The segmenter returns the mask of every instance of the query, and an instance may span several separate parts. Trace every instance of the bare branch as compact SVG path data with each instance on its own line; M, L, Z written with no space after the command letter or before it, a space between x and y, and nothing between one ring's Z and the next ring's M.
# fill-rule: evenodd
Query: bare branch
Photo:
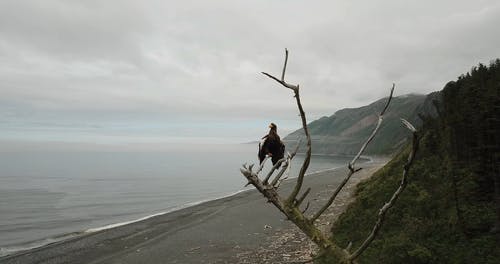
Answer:
M350 170L347 175L336 189L333 194L328 201L311 219L313 222L317 220L328 208L333 202L342 189L349 180L350 178L354 173L354 171L352 170Z
M270 185L276 188L280 187L278 186L280 185L276 186L276 184L280 179L284 173L289 167L291 162L290 158L288 158L286 162L285 166L283 166L279 173L277 175L273 180Z
M350 251L352 247L353 244L351 240L345 250L348 251Z
M297 85L297 90L294 89L296 102L299 110L302 122L303 129L307 139L307 145L306 156L300 169L299 174L297 178L297 182L292 192L287 199L287 203L293 203L302 186L303 181L304 177L309 165L311 157L311 138L308 129L305 113L303 109L300 101L299 90Z
M382 117L385 113L385 112L387 109L390 103L393 96L394 89L395 87L395 83L393 83L389 97L389 98L384 108L380 114Z
M345 259L349 256L345 252L333 243L312 223L308 219L304 217L303 213L296 207L283 202L274 188L269 188L261 183L257 174L245 169L240 169L240 170L250 183L273 204L291 221L300 229L316 244L323 249L328 249L331 253L340 258Z
M309 193L311 190L310 186L302 195L299 199L298 198L295 204L297 207L300 206L300 205Z
M308 131L306 118L305 113L301 104L300 100L299 89L299 85L292 85L287 83L284 79L285 73L288 57L288 50L285 50L285 61L282 73L282 78L281 80L277 78L272 75L262 71L263 74L276 81L285 87L293 90L297 105L301 118L303 128L305 134L307 138L307 145L306 158L305 158L297 178L297 182L292 192L289 196L287 200L288 203L293 203L296 197L302 186L304 176L306 172L310 162L311 154L311 139Z
M259 179L257 174L249 170L244 169L240 169L241 173L245 176L250 184L251 184L261 193L267 198L269 202L273 203L280 211L286 215L288 215L287 214L284 208L284 204L277 193L273 188L268 188L264 185L262 183Z
M288 172L287 175L284 177L276 181L276 183L272 185L273 187L277 189L278 188L280 187L281 183L285 180L289 178Z
M267 154L265 158L260 165L258 170L257 170L256 174L259 174L262 170L263 169L266 162L269 158L270 158Z
M268 183L269 178L271 177L275 170L281 166L283 162L288 158L284 157L276 162L276 163L271 169L268 173L266 177L263 182L264 185L267 185Z
M294 91L298 91L299 87L299 85L295 85L289 84L284 81L280 80L272 75L265 72L263 72L261 73L267 76L272 79L273 79L285 87L293 90Z
M294 150L291 154L291 158L293 158L296 154L297 153L299 148L302 141L302 140L301 136L297 142L297 144Z
M310 205L310 202L307 202L306 207L305 206L304 210L301 211L302 215L303 214L306 212Z
M285 60L282 73L281 80L282 81L284 82L284 80L286 69L288 57L288 51L285 47Z
M408 121L404 120L403 123L406 126L413 132L412 149L410 153L407 161L404 167L401 180L400 185L394 193L389 201L383 205L378 214L378 218L371 232L366 239L358 249L350 256L350 260L353 260L360 256L363 252L370 244L374 239L378 233L384 221L387 212L394 204L400 195L407 185L407 175L410 168L412 164L419 145L419 137L417 136L417 132L413 125L411 125Z
M311 190L309 187L297 200L297 196L301 191L305 175L309 165L311 157L311 137L308 130L307 122L305 113L301 103L299 85L293 85L286 82L285 78L288 59L288 50L285 49L285 58L280 79L266 72L261 73L274 80L286 88L290 89L294 92L294 96L300 116L304 133L307 139L305 157L299 172L296 183L288 197L284 199L279 196L277 189L284 179L288 178L289 169L291 165L291 161L297 152L300 145L299 143L294 153L288 154L286 158L278 161L283 165L269 186L268 182L280 165L274 166L263 181L259 179L258 174L263 168L262 164L255 173L245 165L241 171L247 179L250 184L254 185L256 189L266 197L268 201L274 204L280 211L312 240L317 245L321 248L321 254L327 254L337 259L342 263L355 263L355 259L364 249L358 250L356 254L350 255L349 250L340 248L334 241L330 239L324 234L314 225L314 221L331 205L339 193L349 180L352 175L362 168L355 168L355 164L369 144L375 136L379 129L383 120L383 116L388 108L393 96L394 84L391 89L390 95L384 107L380 113L378 122L372 133L349 164L349 171L346 177L341 184L335 191L326 205L322 207L318 213L314 215L313 219L307 218L303 213L310 207L310 202L308 202L303 212L299 208ZM395 197L380 210L385 213L402 190L395 192ZM410 130L415 127L408 124L402 121ZM404 178L406 179L406 173L410 166L405 166ZM373 238L379 230L375 230ZM372 240L366 242L367 246ZM286 176L282 177L286 172Z
M369 137L363 145L358 153L353 159L350 163L350 167L354 168L355 163L363 153L367 146L369 144L376 134L383 120L383 116L389 105L392 99L395 86L395 84L393 83L388 100L385 106L379 115L379 119L377 125L370 136Z
M340 192L350 179L352 175L356 172L360 170L354 168L356 162L362 154L368 145L372 140L375 136L379 129L383 120L383 116L389 105L391 101L394 92L395 84L393 84L386 105L380 113L378 121L376 126L357 154L353 159L348 165L349 171L347 175L336 189L330 198L324 206L320 208L320 209L311 219L313 222L319 218L331 205L334 201Z
M287 63L288 57L288 51L289 50L285 49L285 58L284 67L283 67L281 79L279 79L268 73L264 72L261 73L276 81L285 87L291 89L296 93L297 93L299 89L299 85L296 85L288 84L284 79Z
M414 133L417 132L416 128L408 121L405 119L401 118L402 123L411 131Z
M292 154L287 153L287 160L285 165L273 180L271 184L272 187L273 185L276 189L277 188L279 187L279 183L277 186L277 184L284 172L288 170L289 169L291 165L291 161L295 156L299 148L301 141L301 139L300 138L295 149L292 153ZM286 179L287 177L283 178Z

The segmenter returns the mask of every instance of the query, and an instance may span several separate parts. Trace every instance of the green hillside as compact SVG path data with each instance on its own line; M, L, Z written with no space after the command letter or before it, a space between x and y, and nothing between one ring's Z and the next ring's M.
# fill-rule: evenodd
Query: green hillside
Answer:
M481 65L472 69L470 73L459 77L457 81L449 82L441 93L441 101L436 104L440 114L436 117L425 117L419 133L422 137L421 146L414 164L410 171L408 187L388 213L386 220L379 235L360 258L361 263L500 263L500 86L500 60L496 60L488 67ZM375 222L378 210L390 197L399 184L403 164L408 150L404 150L387 165L367 181L359 184L356 193L356 200L340 218L332 229L333 238L342 245L347 245L351 240L355 249L368 234Z
M388 99L384 98L369 105L358 108L351 108L339 110L333 115L329 117L324 117L314 121L308 125L311 134L314 153L335 154L355 154L369 135L370 135L378 120L378 115ZM419 113L427 113L433 110L429 102L437 96L437 92L428 96L412 94L396 97L393 100L385 116L379 132L370 146L366 150L365 154L390 154L403 146L406 141L406 132L404 128L400 126L400 118L404 118L414 123L418 124L421 120L417 117ZM300 129L288 135L284 140L290 145L294 144L298 138L303 137L303 131Z

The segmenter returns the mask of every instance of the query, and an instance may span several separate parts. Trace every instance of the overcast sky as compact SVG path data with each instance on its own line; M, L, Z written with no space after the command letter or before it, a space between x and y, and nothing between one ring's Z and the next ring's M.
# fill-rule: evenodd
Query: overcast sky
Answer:
M281 87L259 73L263 70L280 76L285 47L290 50L287 78L290 83L300 83L302 100L309 121L332 114L341 108L362 106L385 96L392 83L396 83L396 94L427 93L441 89L444 85L480 62L486 63L500 56L500 1L407 1L395 0L373 1L294 1L290 0L208 1L45 0L41 1L1 0L0 5L0 142L39 141L147 143L206 138L216 141L221 137L235 141L255 140L266 134L268 122L277 122L280 134L285 134L301 126L291 91Z

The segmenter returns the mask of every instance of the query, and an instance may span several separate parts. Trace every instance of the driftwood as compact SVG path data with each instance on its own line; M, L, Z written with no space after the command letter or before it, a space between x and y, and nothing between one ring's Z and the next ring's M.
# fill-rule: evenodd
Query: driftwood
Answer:
M282 180L288 177L281 178L285 171L288 171L291 161L297 152L300 141L293 153L288 155L277 163L270 171L262 181L259 177L259 173L263 170L264 163L255 171L253 171L253 165L248 166L244 164L240 171L247 178L249 184L253 185L270 202L279 210L317 245L320 249L319 255L325 254L337 259L339 263L354 263L356 258L360 256L377 235L382 225L388 210L395 202L406 186L407 182L407 174L413 161L418 145L419 139L417 135L417 131L407 120L402 120L403 124L413 133L413 147L407 163L404 166L401 184L387 203L383 205L379 212L377 221L371 232L360 247L351 253L351 244L346 248L342 248L334 242L331 236L327 234L323 234L315 224L315 222L332 204L338 195L354 173L358 172L362 168L355 168L355 164L377 133L383 120L383 117L392 99L395 85L393 84L386 104L379 115L378 122L372 133L364 143L357 154L348 165L349 172L342 182L334 191L325 205L310 217L305 215L305 211L309 208L310 202L307 203L304 209L300 209L300 207L312 189L308 188L297 198L302 188L304 177L310 162L311 156L311 139L307 125L306 116L300 100L299 89L299 85L288 84L285 80L285 76L288 59L288 50L285 50L285 60L280 80L267 72L262 72L263 74L279 83L284 87L292 90L299 111L306 140L306 150L305 157L297 178L295 185L288 197L281 197L277 191ZM272 175L278 170L277 174L271 181Z

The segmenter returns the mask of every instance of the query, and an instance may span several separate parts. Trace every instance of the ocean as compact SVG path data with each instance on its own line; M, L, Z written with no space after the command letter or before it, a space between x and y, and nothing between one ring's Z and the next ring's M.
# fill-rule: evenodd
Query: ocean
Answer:
M257 144L175 144L160 151L133 151L125 152L81 151L38 151L0 152L0 256L10 254L20 250L30 249L85 233L105 229L176 210L206 201L228 196L253 187L244 188L246 180L239 171L243 163L257 163ZM313 156L308 173L345 166L350 157L334 156ZM291 178L296 176L304 156L298 154L292 164Z

